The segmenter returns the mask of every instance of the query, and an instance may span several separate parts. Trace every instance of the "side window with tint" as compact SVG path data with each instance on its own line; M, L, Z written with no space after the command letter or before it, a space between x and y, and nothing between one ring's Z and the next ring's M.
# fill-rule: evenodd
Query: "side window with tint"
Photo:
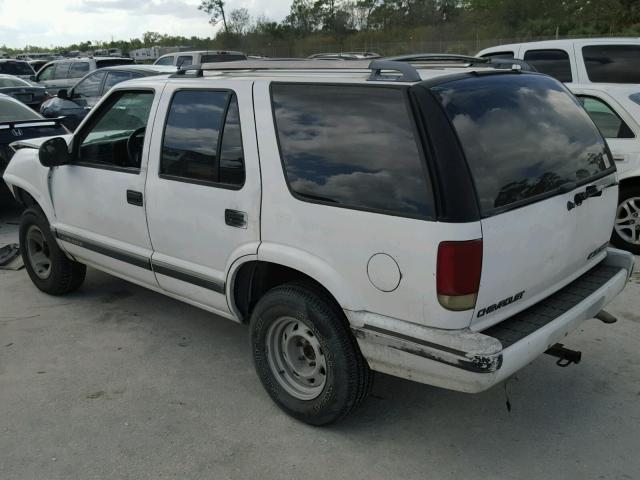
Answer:
M287 181L293 194L303 200L345 207L420 218L432 217L435 213L428 179L414 132L412 119L406 104L403 90L397 88L352 86L273 84L272 94L278 138Z
M524 60L535 68L539 72L549 75L563 82L572 82L572 77L570 61L568 53L563 50L549 49L547 50L530 50L525 53Z
M38 81L45 81L53 79L55 68L55 63L54 65L50 65L43 69L41 73L38 76Z
M64 79L68 78L69 71L70 67L70 63L60 63L56 65L55 73L53 78L56 79Z
M98 114L80 134L79 157L79 162L97 166L125 168L137 171L140 167L144 137L150 111L154 96L154 92L146 91L115 92Z
M244 160L237 99L233 93L221 91L183 90L175 93L171 103L165 127L160 168L160 173L163 178L191 181L196 183L219 184L238 187L244 185L245 175Z
M69 78L80 78L85 76L89 72L90 68L89 63L85 62L77 62L73 63L69 71Z
M577 96L585 109L605 138L615 138L619 139L626 138L634 138L634 135L630 128L618 115L611 107L601 100L593 97L585 96Z
M75 86L73 90L73 98L83 98L98 97L100 94L100 87L105 76L105 72L97 72L89 76L88 76Z
M183 66L187 66L192 65L193 61L193 57L191 56L179 56L177 60L177 65L178 67Z
M161 58L156 62L155 61L155 65L172 65L173 63L173 56L169 56Z

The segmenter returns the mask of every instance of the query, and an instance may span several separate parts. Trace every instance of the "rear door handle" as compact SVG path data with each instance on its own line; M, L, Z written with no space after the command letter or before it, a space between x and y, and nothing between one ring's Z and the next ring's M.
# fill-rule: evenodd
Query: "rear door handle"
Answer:
M128 203L137 206L143 206L143 196L142 192L135 191L131 190L127 190L126 194Z
M230 226L238 228L247 228L247 216L246 212L235 210L229 209L225 209L225 223Z

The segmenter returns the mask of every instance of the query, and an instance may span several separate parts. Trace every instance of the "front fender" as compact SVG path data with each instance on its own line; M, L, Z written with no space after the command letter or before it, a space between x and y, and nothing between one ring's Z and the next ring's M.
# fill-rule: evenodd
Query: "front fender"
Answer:
M55 214L50 193L49 182L50 169L41 165L39 161L37 149L29 148L21 148L15 153L4 172L3 178L16 197L16 188L20 188L29 194L38 204L45 214L51 224L55 219Z

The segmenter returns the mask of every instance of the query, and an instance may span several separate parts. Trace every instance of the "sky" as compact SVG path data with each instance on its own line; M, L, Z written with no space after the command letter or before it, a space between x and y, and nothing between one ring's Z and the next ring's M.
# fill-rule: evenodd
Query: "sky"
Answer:
M154 31L173 35L196 36L205 37L212 36L217 28L209 25L207 15L197 9L201 0L0 0L0 46L5 45L12 48L21 48L27 45L35 45L44 47L61 46L88 40L97 41L138 38L146 31ZM226 11L242 7L247 8L252 16L265 16L274 20L281 20L288 14L291 0L226 0Z

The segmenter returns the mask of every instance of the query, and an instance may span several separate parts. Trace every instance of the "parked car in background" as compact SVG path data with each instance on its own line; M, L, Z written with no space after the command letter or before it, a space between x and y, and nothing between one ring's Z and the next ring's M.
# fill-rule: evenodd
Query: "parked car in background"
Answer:
M69 133L67 129L56 119L45 119L24 104L10 96L0 93L0 176L2 175L14 153L13 149L8 145L19 140L26 140L39 137L57 136ZM0 203L12 200L5 183L0 180Z
M544 41L501 45L485 49L479 52L477 56L508 59L512 58L524 60L531 65L538 71L552 76L563 82L584 84L593 83L640 83L640 38L595 38L593 39L573 39Z
M11 96L37 111L42 103L51 97L45 87L33 82L12 75L0 74L0 93Z
M601 310L625 288L633 269L634 255L608 246L618 199L616 169L604 139L576 98L556 79L535 73L488 68L415 68L403 61L244 61L206 66L214 70L130 80L114 87L71 136L26 142L3 175L27 209L22 217L19 238L26 270L37 289L53 295L69 294L83 283L87 264L241 323L248 323L255 368L268 394L288 415L317 426L335 421L352 412L368 395L374 370L466 393L483 391L507 379L546 351L568 362L577 354L558 344L586 320L597 317L610 323L612 317Z
M52 95L57 94L58 90L70 88L80 79L90 72L103 67L128 64L132 64L135 62L130 58L94 57L87 57L83 58L71 58L53 61L48 63L38 71L35 77L35 81L45 86Z
M620 85L572 84L568 87L576 95L607 141L617 168L620 185L619 204L612 239L614 245L640 256L640 86Z
M5 74L17 76L24 79L30 80L34 80L35 73L33 69L29 63L25 61L21 60L9 59L0 59L0 74Z
M311 55L306 58L310 59L314 59L318 60L320 59L335 60L358 60L369 59L382 58L379 54L372 52L336 52L332 53L319 53Z
M47 118L65 117L62 121L65 126L73 131L86 115L109 89L119 83L133 78L172 73L176 73L177 67L169 66L143 65L119 65L111 67L107 67L96 70L86 76L68 90L62 89L58 91L58 96L45 101L40 108L40 113Z
M245 53L234 51L217 51L208 50L204 51L190 51L170 53L162 56L155 61L153 65L174 65L178 67L192 65L200 65L206 63L225 62L229 61L246 60L247 58Z
M45 60L39 59L41 60L32 60L28 61L29 64L33 69L36 73L45 65L51 61L52 60Z

